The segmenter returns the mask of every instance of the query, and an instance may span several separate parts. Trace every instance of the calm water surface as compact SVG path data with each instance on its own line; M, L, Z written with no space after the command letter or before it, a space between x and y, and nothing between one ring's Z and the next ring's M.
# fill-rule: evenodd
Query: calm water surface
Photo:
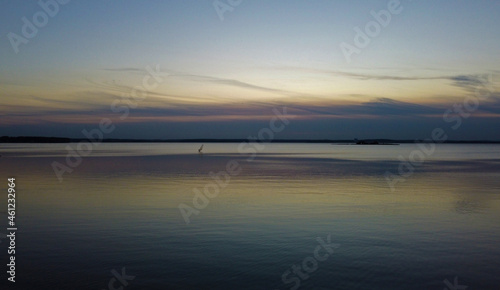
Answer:
M392 191L384 175L388 171L397 175L401 157L405 160L419 148L413 144L394 146L358 146L323 144L266 144L250 162L252 146L237 149L239 144L205 144L203 156L196 153L201 144L152 143L105 144L99 146L59 182L51 166L52 162L66 164L67 144L1 144L0 175L4 180L1 218L7 223L6 200L7 177L16 177L17 190L16 289L109 289L109 283L114 277L112 269L120 273L124 267L127 277L125 289L448 289L445 280L474 289L500 289L500 145L462 145L440 144L402 181L397 183ZM226 171L227 165L235 162L242 171L230 178L217 196L206 200L186 223L179 209L180 204L193 207L195 192L214 182L210 174ZM313 258L320 241L334 244L332 253L320 247L321 260ZM7 241L2 238L0 257L7 264ZM6 279L5 269L2 273L3 286ZM0 234L5 234L6 226L0 229ZM123 286L118 280L113 287Z

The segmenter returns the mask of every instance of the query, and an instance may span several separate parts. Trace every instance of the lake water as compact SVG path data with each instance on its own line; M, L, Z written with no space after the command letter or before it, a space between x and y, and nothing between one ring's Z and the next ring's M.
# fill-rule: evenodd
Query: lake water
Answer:
M134 289L452 289L460 284L472 289L500 289L500 145L437 144L432 153L412 144L393 146L363 146L320 144L266 144L261 147L248 146L238 149L238 144L205 144L202 155L198 154L199 143L105 143L98 146L59 181L51 166L54 161L66 165L67 144L0 144L0 172L3 193L1 217L7 225L7 177L16 177L16 284L7 282L6 267L1 272L2 284L17 289ZM0 256L4 265L8 263L7 240L2 238ZM387 171L402 179L391 187L384 175ZM407 159L414 159L412 173L400 158ZM211 197L201 198L202 192L206 186ZM1 226L0 234L6 234L6 226ZM219 184L213 176L219 174Z

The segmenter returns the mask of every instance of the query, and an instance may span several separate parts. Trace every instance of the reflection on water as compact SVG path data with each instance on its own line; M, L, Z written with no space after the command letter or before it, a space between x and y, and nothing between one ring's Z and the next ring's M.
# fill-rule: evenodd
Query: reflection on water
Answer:
M395 146L356 146L321 144L270 144L251 162L237 150L237 144L205 144L203 159L198 154L199 144L102 144L60 183L51 168L52 161L64 162L66 144L10 144L1 146L0 171L2 177L15 176L18 188L18 233L19 285L27 289L106 289L112 270L126 267L126 273L137 277L124 289L291 289L294 283L283 283L282 274L311 255L318 243L316 239L331 234L332 242L341 245L327 260L318 263L318 268L305 279L292 272L288 277L299 279L301 289L444 289L443 280L458 276L461 283L473 289L496 289L500 286L497 271L500 267L500 250L497 245L500 238L500 145L437 145L435 153L392 193L384 177L384 171L397 171L399 155L407 156L415 147L410 144ZM193 204L194 191L213 181L208 173L223 171L230 160L237 160L242 169L198 215L193 215L191 224L186 225L178 209L179 203ZM2 250L2 260L8 258Z
M488 204L487 200L482 200L478 198L476 199L463 199L456 202L456 206L455 210L459 213L466 214L479 213L486 210L488 206Z

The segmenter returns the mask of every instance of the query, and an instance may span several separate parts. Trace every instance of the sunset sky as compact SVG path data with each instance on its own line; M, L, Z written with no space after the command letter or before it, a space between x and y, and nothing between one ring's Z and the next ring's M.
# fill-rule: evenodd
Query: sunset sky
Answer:
M82 129L98 128L101 119L110 118L117 128L105 138L245 138L268 126L275 108L282 111L285 106L291 122L276 138L313 139L391 138L396 139L429 138L434 127L442 127L452 139L479 139L500 140L500 1L420 1L402 0L388 23L370 36L368 44L346 58L341 43L355 46L356 26L365 31L366 25L375 21L371 11L388 10L391 0L352 1L244 0L238 5L238 1L219 0L229 10L219 13L211 0L153 1L74 0L59 5L30 38L23 36L24 16L30 23L43 21L43 8L35 1L2 1L0 19L0 136L53 136L83 138ZM471 114L457 128L443 119L443 114L465 100L478 100L478 107L466 112ZM160 71L155 77L162 80L142 101L130 97L134 87L141 86L148 75L148 67ZM26 40L13 46L13 34ZM126 118L120 108L130 109ZM450 113L447 118L459 117L459 113ZM483 92L482 99L475 96L477 91ZM156 78L149 76L151 85Z

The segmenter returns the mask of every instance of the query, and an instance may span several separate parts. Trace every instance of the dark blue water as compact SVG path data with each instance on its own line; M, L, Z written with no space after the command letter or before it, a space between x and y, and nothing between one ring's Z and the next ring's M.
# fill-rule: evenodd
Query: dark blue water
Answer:
M237 144L205 144L203 156L196 154L199 144L102 144L59 182L51 167L53 161L65 163L65 145L19 145L1 148L0 173L6 197L7 177L16 177L17 194L16 283L7 283L6 268L2 273L2 289L84 289L184 289L449 289L445 281L467 286L471 289L500 289L500 247L500 145L441 145L392 191L384 177L387 171L398 173L399 155L408 156L416 149L415 145L386 146L355 146L320 144L270 144L251 161L237 150ZM216 184L210 173L227 172L228 162L238 162L239 173L232 176L212 199L186 222L179 209L180 203L191 207L197 190L202 191L207 184ZM7 241L2 238L0 257L7 264ZM123 270L127 279L115 279ZM6 210L0 216L7 223Z

